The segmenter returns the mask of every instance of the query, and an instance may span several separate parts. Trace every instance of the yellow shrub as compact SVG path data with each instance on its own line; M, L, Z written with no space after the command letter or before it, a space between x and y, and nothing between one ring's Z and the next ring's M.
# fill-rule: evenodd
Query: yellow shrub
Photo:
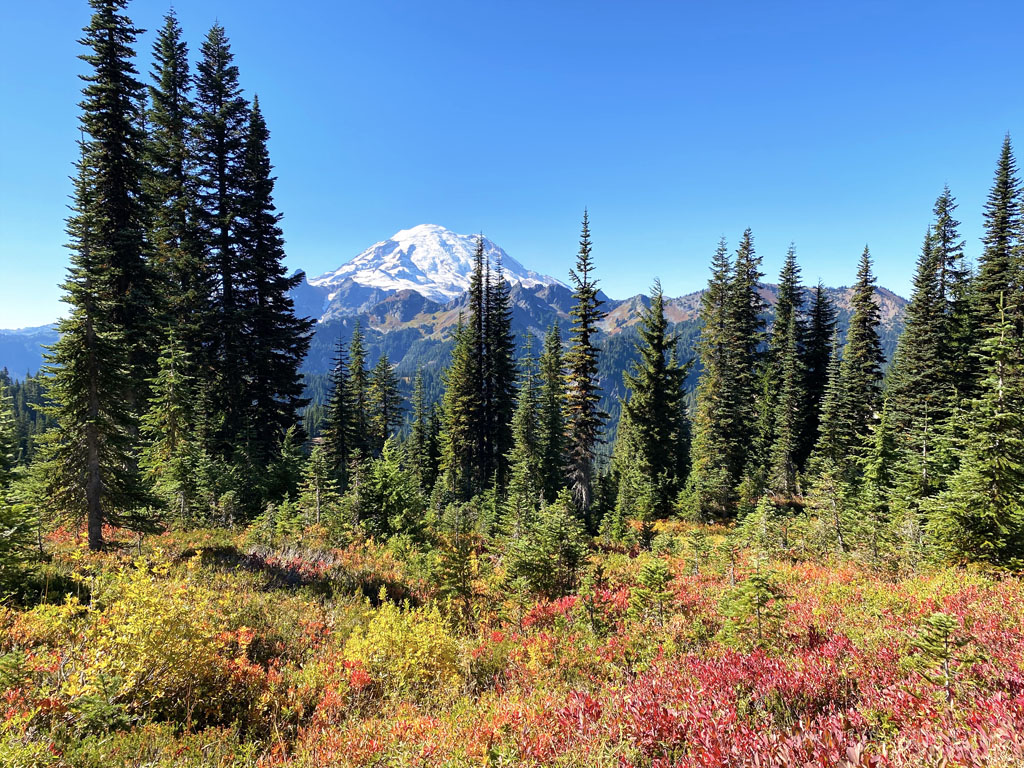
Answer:
M66 683L64 693L74 700L101 699L124 707L127 714L188 719L195 717L218 717L219 699L225 698L219 688L227 684L222 641L223 614L213 593L191 580L177 581L167 579L166 565L150 570L141 564L133 571L122 574L103 591L110 599L97 601L98 607L90 607L79 670Z
M345 645L344 656L347 661L359 663L370 676L373 684L385 695L417 698L429 693L436 696L439 691L449 690L454 693L461 683L457 642L449 631L436 607L430 609L405 606L404 610L391 603L383 602L365 629L356 628Z

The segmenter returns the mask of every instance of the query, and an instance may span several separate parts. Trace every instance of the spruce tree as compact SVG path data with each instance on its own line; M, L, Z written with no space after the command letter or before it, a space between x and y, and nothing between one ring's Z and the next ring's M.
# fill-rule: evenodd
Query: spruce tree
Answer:
M324 445L319 443L313 449L304 467L299 489L298 506L314 524L319 525L325 513L332 512L340 503L341 499L333 470Z
M980 332L978 344L984 339L985 333L999 327L1003 303L1013 322L1019 321L1016 315L1020 310L1020 302L1016 297L1017 280L1015 274L1015 249L1019 247L1021 236L1022 194L1010 138L1007 134L1002 145L993 185L984 208L985 233L982 240L984 247L978 266L978 272L974 284L975 308L975 321Z
M573 500L589 526L593 528L590 511L593 491L593 477L595 453L607 415L599 409L600 395L598 373L598 354L593 340L598 331L597 325L603 316L596 282L592 276L593 266L588 214L584 211L576 270L569 271L574 287L574 305L570 312L572 320L572 333L570 347L566 357L566 399L568 478Z
M484 390L486 394L485 425L488 447L488 471L497 477L499 487L503 487L509 453L513 443L511 423L516 406L515 336L511 328L512 315L509 284L505 279L499 251L498 257L493 270L489 270L486 286L485 350L486 354Z
M773 331L773 365L778 365L778 394L774 404L773 423L773 439L768 456L768 485L776 494L790 498L799 492L797 481L799 469L800 430L805 398L804 384L804 373L800 356L799 342L801 335L796 312L789 312L784 347L780 350L774 342L777 330Z
M350 440L353 414L347 356L340 337L337 342L334 360L330 377L330 386L324 422L321 432L324 446L324 458L333 477L342 489L346 488L352 447Z
M431 429L430 419L431 415L430 404L427 403L422 368L417 368L412 395L412 417L408 443L408 454L413 470L417 477L421 489L428 493L433 488L434 476L430 451Z
M760 260L754 249L751 231L748 227L743 234L734 262L726 307L727 320L725 345L727 372L724 382L724 403L726 410L726 434L728 470L731 482L738 484L748 464L751 448L756 438L759 373L762 356L764 302L758 290L761 277Z
M201 57L197 67L195 148L199 183L200 224L214 283L207 364L212 374L213 408L223 416L216 450L226 458L234 452L238 436L244 433L248 411L245 319L242 278L243 272L234 224L238 215L242 193L243 153L250 115L238 81L238 73L224 28L215 23L201 46Z
M391 438L402 423L403 403L399 390L397 376L386 354L382 354L371 373L367 399L369 414L370 440L370 450L374 456L379 456L386 442Z
M369 393L370 373L367 367L366 352L363 333L360 325L357 321L350 340L349 351L348 401L351 407L351 416L348 421L349 427L348 440L349 448L353 456L365 457L369 454L370 426Z
M679 366L674 353L679 338L669 332L664 309L664 298L660 282L656 281L652 287L651 304L641 315L637 345L638 359L623 375L627 394L622 403L623 416L632 428L637 450L632 458L636 469L645 475L653 494L653 515L665 518L684 478L677 476L678 458L675 453L679 445L679 430L684 427L681 423L683 386L689 366Z
M158 373L151 383L152 394L148 410L142 419L142 432L147 441L141 456L141 465L153 486L153 491L182 522L191 524L199 510L199 497L198 472L201 461L201 448L197 431L196 386L191 373L194 369L189 354L175 332L171 331L161 351Z
M90 0L94 13L81 41L90 51L80 57L91 67L86 75L80 122L83 136L72 214L67 223L73 255L64 288L71 313L58 326L62 338L53 346L47 371L49 396L55 405L46 410L61 423L48 442L47 483L52 509L87 521L90 549L103 547L102 524L141 522L136 513L145 500L137 465L138 416L146 398L147 382L155 370L155 292L146 239L147 211L143 191L145 142L141 128L143 85L136 78L132 45L140 31L121 12L126 0Z
M476 437L477 417L481 408L481 393L478 385L478 359L475 354L476 334L472 325L465 325L461 318L455 332L455 343L450 364L444 375L444 388L440 466L444 492L453 500L460 499L465 500L482 491L485 478L481 477Z
M0 494L7 488L11 481L18 456L17 447L15 418L13 402L5 382L0 379ZM0 505L4 498L0 495Z
M731 509L735 485L730 474L728 460L728 433L731 423L727 400L728 353L729 307L733 268L724 237L714 253L708 286L701 296L701 333L696 346L701 369L697 387L697 401L691 449L691 469L686 494L686 505L691 515L704 519L725 516Z
M514 538L520 537L532 521L532 515L542 495L542 435L539 410L540 394L538 387L537 361L532 352L532 336L528 335L524 353L520 360L520 378L515 411L512 420L513 446L508 455L509 477L505 502L503 506L504 527L507 533Z
M560 490L565 487L566 441L566 428L564 411L565 399L565 377L561 334L557 325L551 325L546 333L539 364L540 370L539 408L541 456L541 470L544 498L550 503L556 499Z
M930 229L926 236L914 279L912 297L906 311L905 327L900 337L886 390L885 408L888 420L898 444L898 473L903 477L895 481L901 484L905 501L918 500L934 493L940 478L936 470L937 448L943 422L949 417L954 398L948 362L949 342L947 304L943 288L943 272L946 265L936 246L936 238Z
M819 435L819 420L828 380L828 370L837 322L837 312L822 283L819 281L812 294L801 346L801 362L804 373L805 400L802 414L797 463L801 470L805 468Z
M187 45L182 39L182 32L172 9L166 16L153 47L154 64L149 89L150 105L146 115L148 172L145 189L151 209L149 237L153 250L153 264L161 284L162 301L160 307L164 322L172 328L179 345L192 366L191 377L199 376L204 369L202 356L209 317L212 286L199 219L197 169L194 149L195 107L191 99L192 81L189 66Z
M126 406L125 394L131 384L130 345L124 328L109 310L116 287L115 271L99 242L102 232L95 222L103 214L97 203L93 157L84 144L75 185L75 202L67 225L72 255L67 279L62 286L71 311L57 325L60 337L46 358L47 395L52 404L42 410L59 425L46 435L39 475L44 478L48 503L52 511L75 522L86 520L90 549L97 550L104 546L103 527L106 523L130 523L134 512L146 502L135 452L135 436L139 430L136 414Z
M986 339L981 346L983 378L981 384L981 397L972 403L970 426L960 466L944 490L929 508L929 529L944 557L955 561L976 560L1019 568L1024 561L1024 418L1024 353L1021 340L1004 309L997 323L986 329Z
M273 198L275 180L267 148L269 134L257 97L253 102L243 148L235 237L240 266L241 306L245 336L245 353L242 359L245 370L245 401L248 406L245 423L250 455L261 467L277 453L285 432L298 422L297 411L308 401L303 398L303 384L299 369L307 351L313 321L296 317L290 291L302 281L302 274L287 276L284 264L284 241L280 226L281 214L277 212Z
M840 379L844 390L842 419L846 422L849 437L845 449L861 456L870 444L870 435L881 409L881 376L884 357L878 332L880 321L880 311L875 299L874 277L871 272L871 257L866 246L858 268L857 281L853 287L852 313L844 347Z
M838 330L833 333L832 347L826 374L826 384L819 419L818 438L808 468L810 474L815 475L830 467L834 469L842 465L846 457L848 447L853 441L854 435L851 422L846 416L848 411L847 392L842 376L842 361L840 350Z

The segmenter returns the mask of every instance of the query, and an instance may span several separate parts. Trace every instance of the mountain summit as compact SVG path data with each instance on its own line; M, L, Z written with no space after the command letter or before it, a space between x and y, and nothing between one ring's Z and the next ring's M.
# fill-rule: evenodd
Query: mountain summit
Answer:
M308 280L312 287L330 289L326 301L331 302L340 288L354 284L387 292L411 290L434 302L446 303L459 297L468 289L473 268L473 259L478 235L457 234L443 227L431 224L423 224L396 233L389 239L376 243L336 270ZM490 240L483 238L485 253L493 265L500 258L506 280L513 284L520 283L525 287L559 284L558 280L526 269Z

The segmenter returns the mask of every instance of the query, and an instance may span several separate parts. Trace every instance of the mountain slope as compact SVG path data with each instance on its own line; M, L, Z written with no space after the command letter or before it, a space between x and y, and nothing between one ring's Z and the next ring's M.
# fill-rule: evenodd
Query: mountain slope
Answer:
M423 224L398 232L386 240L376 243L336 270L308 280L302 291L302 306L311 306L310 299L319 295L323 303L319 318L325 320L352 309L355 302L365 307L367 298L400 291L414 291L430 301L445 303L458 298L468 289L478 236L457 234L437 225ZM561 285L557 279L526 269L490 240L483 238L485 255L494 266L500 261L506 280L526 286Z

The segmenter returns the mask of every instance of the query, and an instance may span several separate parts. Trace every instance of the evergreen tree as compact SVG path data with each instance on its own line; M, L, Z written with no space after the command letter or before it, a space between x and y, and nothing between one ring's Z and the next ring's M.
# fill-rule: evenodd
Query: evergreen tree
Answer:
M241 192L235 225L237 251L242 269L240 278L245 338L245 396L248 409L246 424L250 454L261 467L277 452L286 430L297 423L297 412L307 401L302 397L303 384L299 369L308 348L313 321L296 317L290 291L302 281L301 273L288 277L284 264L283 236L279 224L281 216L276 210L273 199L274 179L267 149L268 131L256 97L253 102L242 154Z
M541 427L539 409L539 395L537 379L537 361L532 352L532 336L528 335L526 349L520 361L520 380L515 411L512 420L513 446L508 455L509 479L504 507L505 529L514 538L520 536L533 519L533 513L543 492Z
M212 382L213 408L222 416L216 450L227 459L234 451L238 436L244 433L248 413L246 349L243 272L234 225L242 196L243 154L250 115L238 81L238 73L224 28L215 23L201 46L201 58L197 67L195 107L196 111L195 152L199 182L200 225L213 279L212 313L209 325L208 361Z
M60 337L47 357L47 395L52 404L43 410L60 425L45 436L44 459L39 475L44 478L49 505L56 514L76 520L86 519L90 549L103 548L103 524L130 522L131 514L145 502L135 454L135 436L138 430L137 416L127 405L124 394L130 386L130 355L125 331L109 310L115 283L111 262L102 256L103 248L94 246L100 235L93 222L99 217L91 158L84 146L75 183L75 203L68 224L72 252L70 269L63 287L70 312L57 325Z
M158 373L151 383L152 394L147 412L142 419L142 433L148 441L142 452L141 464L153 486L153 491L181 521L188 523L194 520L199 504L200 490L197 483L201 449L196 430L196 386L190 373L193 369L189 354L173 330L160 353Z
M692 515L705 519L724 516L729 512L734 496L734 485L728 467L728 430L731 423L726 400L727 379L729 368L727 337L729 325L728 308L733 269L724 238L720 241L713 258L708 286L701 296L701 333L697 343L697 351L702 367L697 387L697 401L691 450L691 468L686 495L686 506Z
M366 362L366 351L363 343L364 339L360 325L357 321L352 333L349 349L348 401L351 407L351 417L349 421L348 445L352 454L364 457L369 453L370 443L370 414L369 397L370 375Z
M478 358L474 355L476 334L473 325L465 325L461 318L455 333L455 345L452 352L452 361L444 376L443 425L441 444L440 471L444 481L444 491L454 499L466 500L482 490L485 477L481 479L476 437L476 416L480 413L481 392L477 385Z
M512 313L510 302L509 284L505 279L499 254L494 270L487 273L486 293L485 342L486 357L484 389L486 400L484 414L489 457L487 464L489 474L495 474L500 487L504 487L504 480L509 452L514 445L511 424L516 405L516 390L515 337L511 328Z
M13 400L10 396L5 382L0 379L0 504L4 503L2 493L10 484L18 458Z
M964 242L959 233L960 222L955 219L957 203L947 185L934 204L931 247L939 268L939 294L943 300L946 324L946 338L945 353L947 374L954 393L953 407L957 407L972 390L976 375L977 360L971 353L972 338L975 334L975 319L971 310L971 282L972 274L964 253Z
M321 431L324 445L324 457L332 476L340 485L343 490L347 485L349 463L352 447L350 442L353 413L352 394L349 378L348 360L340 337L337 342L330 380L330 392L328 398L324 423Z
M382 354L371 374L367 399L369 412L370 440L370 449L375 456L380 454L385 444L402 424L403 403L399 390L397 377L386 354Z
M103 546L102 526L106 522L130 523L144 500L137 464L138 411L146 397L146 383L154 369L155 293L146 240L147 213L143 192L145 138L141 130L143 85L136 79L132 45L140 31L121 12L126 0L92 0L93 15L82 42L90 51L80 57L89 65L80 120L83 135L73 209L67 225L73 253L65 290L71 313L58 326L61 336L48 360L49 394L54 404L48 411L61 425L48 441L48 494L53 509L88 521L89 545L93 550Z
M408 443L408 451L413 470L419 482L420 488L428 492L433 487L435 471L431 455L431 408L426 399L422 368L418 368L414 381L412 401L412 419Z
M196 378L203 370L203 347L210 310L209 301L213 290L199 221L197 168L194 151L195 107L191 99L192 80L189 67L187 45L182 39L182 31L172 9L166 16L153 47L154 64L149 88L150 106L146 114L148 174L145 189L151 208L150 239L153 249L153 264L162 284L162 311L192 367L188 374Z
M820 473L826 466L838 467L845 461L847 448L853 441L852 423L846 418L848 407L846 400L847 391L844 385L842 374L842 359L840 354L838 329L833 334L832 347L828 367L826 373L827 381L822 402L817 442L809 466L809 471L812 475Z
M726 437L728 469L731 482L736 485L747 467L751 447L754 443L757 428L758 378L762 356L764 302L758 290L761 277L760 260L754 249L751 231L749 227L743 234L734 262L726 307L726 319L725 359L727 364L724 393L724 404L726 411Z
M949 329L946 298L943 289L944 260L936 247L936 237L929 230L917 265L912 296L906 311L905 327L900 337L886 390L885 406L887 417L898 443L899 473L912 483L903 482L904 498L919 500L933 493L940 479L935 466L942 424L949 416L954 397L948 365Z
M979 344L986 332L1000 327L1001 309L1003 302L1013 322L1019 322L1020 301L1016 300L1015 251L1021 239L1022 194L1010 138L1008 134L1003 142L993 185L984 208L985 233L983 239L984 249L978 264L978 273L974 283L975 307L975 321L980 331Z
M773 427L773 439L768 456L769 462L768 485L775 493L788 498L796 495L799 491L797 480L799 469L800 428L804 404L804 373L800 356L799 341L801 334L796 314L791 311L788 316L785 346L781 349L777 348L774 341L779 331L773 331L773 358L772 365L778 365L778 391L772 419Z
M607 416L599 407L600 397L598 373L598 354L593 340L598 331L597 324L603 316L596 282L592 276L593 266L588 215L584 210L579 250L575 269L569 273L574 285L574 305L570 312L572 319L572 335L570 348L566 357L566 417L568 425L567 447L569 484L577 508L592 527L590 510L593 490L594 457Z
M997 324L988 329L981 350L984 375L981 398L972 403L970 427L959 469L949 481L948 486L929 507L930 515L929 528L943 555L952 560L977 560L1019 568L1024 560L1024 411L1024 352L1021 341L1004 310Z
M678 364L673 353L678 343L678 337L668 332L668 323L664 310L664 298L660 283L656 280L652 288L651 306L642 313L636 348L640 358L623 375L628 394L622 402L623 417L628 420L637 448L631 462L645 476L653 492L653 514L658 517L668 517L670 506L685 479L676 475L678 460L675 452L679 444L679 430L684 427L681 423L683 386L689 368Z
M802 414L797 463L803 470L819 436L819 421L828 380L828 370L837 323L837 312L820 280L813 292L804 330L804 338L801 345L801 362L804 373L805 400Z
M870 254L866 246L860 261L857 280L854 286L851 303L853 308L843 353L840 377L843 389L843 410L840 418L846 422L848 440L844 446L845 451L862 456L870 443L870 435L881 409L881 371L884 359L878 332L880 321L880 311L874 296L874 278L871 272Z
M319 444L314 447L304 468L299 488L298 507L310 517L315 525L319 525L324 514L333 511L340 504L340 497L333 470L324 445Z
M539 363L540 371L539 411L540 431L541 474L544 497L549 503L553 502L561 489L565 487L566 443L566 428L564 411L565 399L565 376L561 335L557 325L551 325L547 331Z

